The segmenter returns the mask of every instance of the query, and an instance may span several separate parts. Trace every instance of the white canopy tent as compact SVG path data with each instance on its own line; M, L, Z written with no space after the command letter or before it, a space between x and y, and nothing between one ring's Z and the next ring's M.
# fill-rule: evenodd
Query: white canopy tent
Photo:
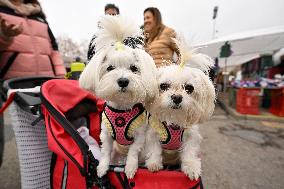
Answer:
M233 34L228 36L218 38L213 40L206 43L197 45L197 47L201 47L200 52L208 55L214 58L219 56L221 47L227 40L231 44L231 48L233 53L227 60L227 66L235 66L239 65L248 61L259 57L265 54L273 54L279 50L284 47L284 26L275 27L259 30ZM221 68L225 66L225 58L219 58L219 65Z

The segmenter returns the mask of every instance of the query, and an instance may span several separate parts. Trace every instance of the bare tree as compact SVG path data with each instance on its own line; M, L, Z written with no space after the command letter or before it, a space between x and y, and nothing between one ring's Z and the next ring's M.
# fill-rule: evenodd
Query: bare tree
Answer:
M80 57L84 62L86 59L88 47L88 42L87 40L83 40L79 43L78 43L73 40L68 36L64 35L60 35L62 36L57 37L57 41L59 46L59 50L67 67L69 67L70 62L74 61L76 57Z

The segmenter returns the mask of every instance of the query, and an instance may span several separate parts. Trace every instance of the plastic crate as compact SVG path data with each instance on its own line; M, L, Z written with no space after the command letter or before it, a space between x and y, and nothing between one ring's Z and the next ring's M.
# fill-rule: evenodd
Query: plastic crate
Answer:
M278 89L271 89L271 105L269 109L269 112L275 115L279 116L284 117L284 88L280 88Z
M260 114L259 109L259 99L260 89L258 88L241 88L237 91L236 108L237 112L241 113L242 114L247 114L258 115Z

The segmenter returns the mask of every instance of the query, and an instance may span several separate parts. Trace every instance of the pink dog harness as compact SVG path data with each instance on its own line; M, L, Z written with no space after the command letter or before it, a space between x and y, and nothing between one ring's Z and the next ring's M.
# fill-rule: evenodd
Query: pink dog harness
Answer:
M130 110L123 111L121 110L117 110L111 107L107 106L106 106L102 116L102 120L114 140L121 145L129 145L133 143L134 141L134 133L135 129L139 128L144 122L145 124L146 116L145 110L142 104L137 104Z
M163 123L164 127L167 129L168 133L168 138L165 142L161 141L163 150L164 149L171 150L176 150L181 148L182 144L182 140L184 129L182 129L178 126L173 124L169 125L167 125L164 121Z
M161 122L150 116L149 121L151 127L158 133L160 137L160 141L163 149L170 150L177 150L181 148L182 146L182 141L184 130L177 125L173 124L168 125L166 122Z

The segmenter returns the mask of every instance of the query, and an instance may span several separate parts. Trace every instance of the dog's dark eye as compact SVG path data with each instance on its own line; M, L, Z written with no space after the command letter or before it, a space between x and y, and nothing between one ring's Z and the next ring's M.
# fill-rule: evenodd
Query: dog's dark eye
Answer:
M107 71L111 71L115 69L116 68L112 65L110 65L107 67Z
M160 89L163 91L165 91L169 89L170 85L169 83L161 83L160 85Z
M190 84L185 84L184 86L184 90L189 94L190 94L194 91L194 87Z
M139 71L138 67L134 65L131 65L130 68L131 71L134 72L134 73Z

